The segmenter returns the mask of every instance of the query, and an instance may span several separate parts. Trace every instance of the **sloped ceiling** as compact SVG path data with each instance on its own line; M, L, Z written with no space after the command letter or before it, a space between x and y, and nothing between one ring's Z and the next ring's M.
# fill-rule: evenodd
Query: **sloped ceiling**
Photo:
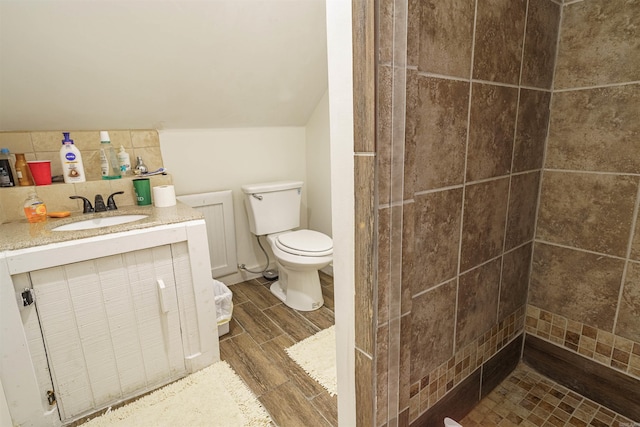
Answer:
M327 88L325 0L84 0L12 1L0 0L0 130L107 129L153 128L158 129L276 126L300 126L305 124Z

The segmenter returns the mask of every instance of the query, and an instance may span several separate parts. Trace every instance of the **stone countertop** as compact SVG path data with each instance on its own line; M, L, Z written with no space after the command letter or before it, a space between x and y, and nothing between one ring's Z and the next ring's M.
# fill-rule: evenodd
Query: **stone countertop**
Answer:
M148 228L156 226L184 222L203 218L202 213L178 201L176 206L159 208L152 206L126 206L114 211L86 214L72 211L71 216L64 218L48 218L46 222L36 223L30 223L24 220L0 224L0 251L8 251L80 239L125 231ZM124 224L77 231L51 231L55 227L79 221L96 218L132 214L139 214L148 215L148 217L140 220Z

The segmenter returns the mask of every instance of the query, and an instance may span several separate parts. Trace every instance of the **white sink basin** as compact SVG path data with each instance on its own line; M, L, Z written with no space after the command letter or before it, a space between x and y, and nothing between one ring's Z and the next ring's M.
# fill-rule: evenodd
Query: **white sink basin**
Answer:
M149 215L121 215L115 216L98 218L83 220L60 226L53 228L52 231L75 231L99 228L104 227L123 224L140 220L145 218Z

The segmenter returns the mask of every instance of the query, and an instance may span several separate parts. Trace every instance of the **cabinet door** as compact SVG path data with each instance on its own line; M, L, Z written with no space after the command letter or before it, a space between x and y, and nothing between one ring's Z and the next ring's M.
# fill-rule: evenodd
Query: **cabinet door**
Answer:
M171 252L169 245L30 272L32 285L36 295L36 304L61 417L63 421L106 406L153 388L185 374L185 369ZM165 287L158 286L161 280Z

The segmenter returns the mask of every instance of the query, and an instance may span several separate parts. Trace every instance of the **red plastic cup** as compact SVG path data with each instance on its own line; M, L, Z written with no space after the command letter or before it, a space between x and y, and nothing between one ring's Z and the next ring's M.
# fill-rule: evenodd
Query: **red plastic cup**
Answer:
M52 184L51 167L51 161L47 160L43 160L39 161L29 161L27 162L35 183L37 186L48 185Z

